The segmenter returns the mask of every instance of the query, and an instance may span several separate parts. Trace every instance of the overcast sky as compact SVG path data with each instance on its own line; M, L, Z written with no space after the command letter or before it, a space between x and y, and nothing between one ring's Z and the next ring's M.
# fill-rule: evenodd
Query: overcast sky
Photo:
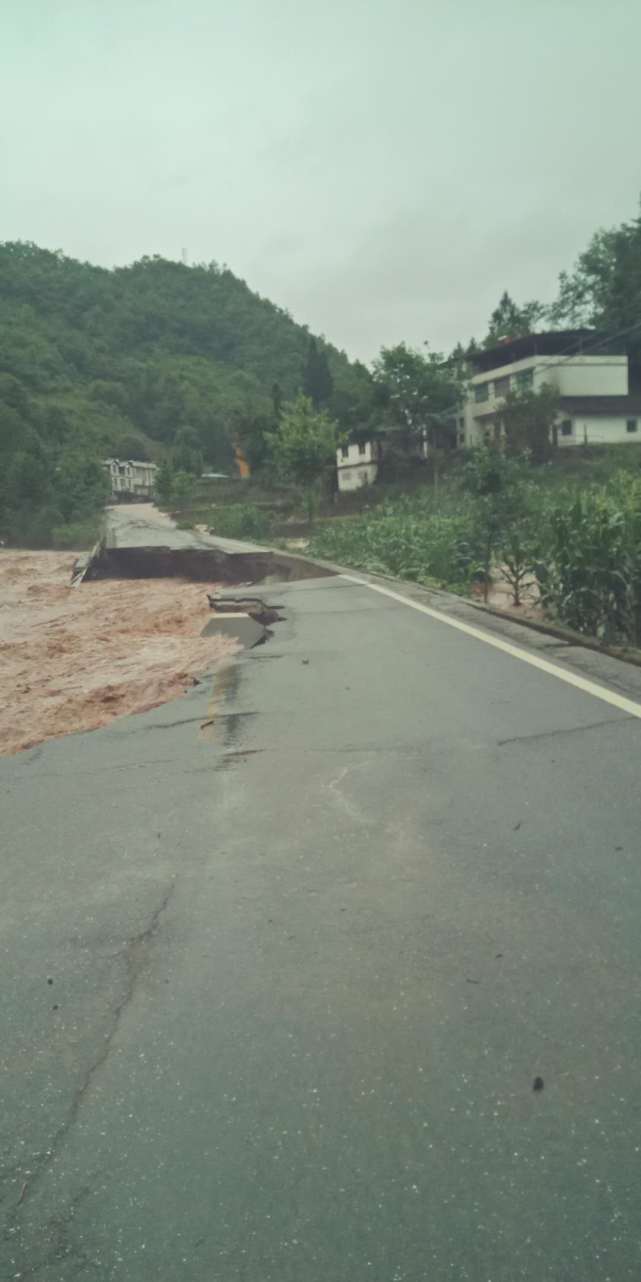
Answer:
M380 347L402 340L447 351L457 339L483 334L489 313L506 286L517 299L553 297L558 270L570 266L595 229L634 216L641 187L640 92L641 5L631 0L238 0L26 0L3 7L0 162L6 185L0 209L0 239L24 239L105 265L124 264L146 253L226 263L249 284L354 356L370 360Z

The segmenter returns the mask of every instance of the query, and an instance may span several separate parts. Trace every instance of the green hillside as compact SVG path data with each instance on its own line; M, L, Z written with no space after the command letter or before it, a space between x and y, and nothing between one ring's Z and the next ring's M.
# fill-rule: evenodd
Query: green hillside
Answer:
M310 357L321 364L322 401L343 428L356 426L371 414L372 386L368 370L320 339L314 347L307 327L296 324L285 311L254 293L229 270L214 263L192 267L158 258L145 258L129 267L107 270L20 241L0 246L0 523L11 537L24 539L40 511L33 538L43 540L46 527L82 518L95 504L102 480L94 464L104 454L160 457L188 427L197 437L205 464L224 471L232 465L233 442L238 441L256 466L263 459L265 433L272 430L279 404L297 394L310 376Z

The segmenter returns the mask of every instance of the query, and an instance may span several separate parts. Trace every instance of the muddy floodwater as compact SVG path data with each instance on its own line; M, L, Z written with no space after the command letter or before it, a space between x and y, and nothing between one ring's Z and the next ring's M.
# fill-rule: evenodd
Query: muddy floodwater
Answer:
M97 728L126 713L142 712L177 696L234 649L235 643L225 638L199 635L211 617L206 594L211 585L166 579L87 582L73 589L69 584L76 553L4 551L0 551L0 753L10 754L70 732Z

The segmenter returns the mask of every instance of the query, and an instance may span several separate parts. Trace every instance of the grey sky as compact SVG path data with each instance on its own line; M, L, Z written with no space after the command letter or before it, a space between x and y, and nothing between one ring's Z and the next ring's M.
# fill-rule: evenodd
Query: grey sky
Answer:
M25 0L5 8L0 35L3 47L1 161L6 183L0 218L1 239L25 239L106 265L123 264L145 253L226 262L253 287L354 355L365 359L399 339L443 349L483 331L489 312L506 286L518 299L553 296L558 270L570 266L595 229L634 216L641 182L638 135L641 7L632 0L483 0L172 0Z

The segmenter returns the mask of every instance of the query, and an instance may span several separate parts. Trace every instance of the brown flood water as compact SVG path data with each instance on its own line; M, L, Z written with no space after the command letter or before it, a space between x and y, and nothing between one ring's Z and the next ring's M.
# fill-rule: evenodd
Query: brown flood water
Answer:
M0 683L3 693L0 710L0 753L10 754L70 732L98 728L121 714L146 711L179 695L219 660L234 652L235 642L224 638L199 636L211 616L205 593L211 585L166 579L88 582L72 589L69 582L76 553L0 551Z

